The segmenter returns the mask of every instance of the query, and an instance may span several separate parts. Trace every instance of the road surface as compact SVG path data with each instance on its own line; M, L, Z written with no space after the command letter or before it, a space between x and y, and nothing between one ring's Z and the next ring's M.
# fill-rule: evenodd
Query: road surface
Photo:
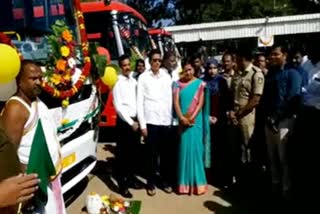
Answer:
M152 197L147 196L145 190L131 190L134 196L133 200L142 200L142 206L140 214L213 214L230 214L228 213L242 214L253 213L251 214L272 213L270 206L271 200L267 194L265 194L257 188L252 188L256 190L254 194L249 190L235 191L231 194L223 194L223 192L210 185L208 193L200 196L195 196L167 194L158 189L156 196ZM98 143L98 162L96 167L88 177L65 195L68 214L76 214L85 213L83 211L85 207L85 199L88 194L92 192L95 192L101 195L108 195L116 192L116 183L111 176L111 167L113 156L114 145L110 144L106 144Z

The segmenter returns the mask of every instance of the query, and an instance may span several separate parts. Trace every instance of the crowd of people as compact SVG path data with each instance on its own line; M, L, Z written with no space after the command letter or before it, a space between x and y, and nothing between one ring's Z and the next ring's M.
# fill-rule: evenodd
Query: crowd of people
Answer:
M112 92L117 115L117 136L115 173L119 187L119 193L128 198L133 197L128 188L145 189L149 196L154 196L158 187L167 193L190 194L202 195L207 192L209 182L224 190L229 190L246 179L247 169L270 172L270 182L274 196L290 201L295 196L312 192L311 188L305 188L306 184L313 185L317 183L316 165L318 161L316 142L317 128L315 124L320 118L320 52L317 44L312 44L307 50L307 58L299 51L287 50L285 46L279 45L273 46L268 53L253 54L246 48L240 48L236 51L225 51L220 62L213 57L205 59L198 53L189 59L182 59L181 68L174 52L166 52L163 57L158 49L150 51L149 56L150 69L145 69L145 60L136 61L136 71L131 71L131 57L124 55L119 58L120 74ZM42 185L38 175L25 173L33 141L29 137L35 135L40 119L46 128L44 135L53 141L48 150L56 172L44 186L48 195L46 200L31 209L42 213L55 210L59 213L65 213L60 181L61 167L59 144L51 126L48 110L38 98L42 75L40 67L32 61L23 60L17 80L18 89L16 95L10 98L1 113L0 131L0 166L0 213L12 213L19 209L16 204L28 201ZM145 165L142 170L136 160L143 156ZM135 175L142 173L146 180L146 184L142 183ZM140 144L144 144L145 150L140 150Z
M306 57L299 50L288 50L282 45L275 45L267 51L256 54L244 47L234 51L225 51L220 62L213 57L205 59L199 53L188 59L183 59L181 68L174 53L167 52L163 57L158 50L152 50L149 55L150 69L144 70L144 61L138 61L136 71L130 72L130 58L124 55L119 58L121 73L113 91L115 107L118 115L117 128L120 134L117 143L116 168L122 170L118 173L120 192L124 197L133 197L128 188L134 187L141 188L145 187L148 195L152 196L156 194L156 186L168 193L174 191L179 194L195 194L200 195L206 193L209 181L221 189L228 190L242 182L249 170L270 173L270 186L275 197L291 202L297 194L309 192L303 187L313 174L317 155L313 153L315 148L316 126L311 124L317 121L320 115L320 74L319 69L320 55L316 44L308 46ZM146 166L143 170L147 182L144 186L136 179L135 162L136 156L145 156ZM144 153L138 150L141 138L145 145Z

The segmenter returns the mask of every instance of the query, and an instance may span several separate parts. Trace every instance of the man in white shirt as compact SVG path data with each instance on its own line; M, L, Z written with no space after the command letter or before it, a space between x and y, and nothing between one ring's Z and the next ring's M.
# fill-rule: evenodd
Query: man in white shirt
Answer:
M174 108L173 109L173 115L170 134L170 145L168 145L167 152L167 157L170 158L171 165L168 169L168 172L170 172L170 177L168 178L171 183L171 184L175 184L177 180L176 173L177 175L178 162L177 164L178 147L180 140L180 138L178 128L178 118L176 115ZM180 74L181 66L178 65L176 53L171 51L167 51L164 55L163 60L163 66L171 77L172 83L177 82L180 78Z
M141 187L134 176L134 172L137 149L139 146L140 136L139 129L139 125L137 121L137 114L136 91L137 83L135 79L130 75L131 71L130 64L130 58L126 55L124 55L119 57L119 65L121 69L121 73L118 77L118 80L113 89L113 93L114 105L118 116L116 126L118 132L118 136L116 154L116 173L118 178L119 192L123 197L132 198L132 194L128 190L129 186L139 190Z
M169 175L167 170L170 165L170 158L167 157L167 150L171 148L167 145L170 141L170 131L172 120L172 81L169 74L164 69L160 69L161 63L161 52L158 50L152 50L149 55L151 69L147 70L142 74L140 76L138 82L137 101L138 117L142 134L145 139L148 159L147 164L147 194L153 197L156 193L155 188L157 177L157 169L160 168L160 186L164 191L168 193L172 192L172 188L167 183Z
M177 62L177 58L174 52L169 52L171 51L164 53L163 61L163 65L165 69L166 69L168 73L171 77L172 81L178 81L180 77L179 76L179 72L181 69L181 67L179 67Z

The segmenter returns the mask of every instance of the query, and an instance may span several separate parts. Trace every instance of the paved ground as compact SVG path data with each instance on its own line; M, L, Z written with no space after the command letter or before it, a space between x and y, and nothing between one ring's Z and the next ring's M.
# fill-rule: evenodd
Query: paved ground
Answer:
M249 214L274 213L268 211L270 198L258 189L255 190L261 194L251 194L249 190L234 191L232 195L223 194L217 188L210 186L207 194L200 196L179 196L175 194L166 194L160 190L157 191L157 195L154 197L147 196L145 191L143 190L132 191L135 200L142 200L142 207L141 214L213 214L227 214L231 213L240 214ZM112 158L112 153L109 152L114 148L110 145L100 144L98 146L98 158L99 160L97 166L89 176L82 182L65 195L67 206L67 210L68 214L76 214L81 213L85 205L85 196L91 192L96 192L99 194L108 194L113 193L116 189L114 180L110 176L110 158Z

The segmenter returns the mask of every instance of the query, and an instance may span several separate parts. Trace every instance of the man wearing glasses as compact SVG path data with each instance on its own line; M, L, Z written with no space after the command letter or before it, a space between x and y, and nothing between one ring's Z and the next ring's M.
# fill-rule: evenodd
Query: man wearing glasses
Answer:
M161 57L161 52L158 50L152 50L149 55L149 57L151 68L147 70L142 74L140 76L138 81L137 100L137 104L138 118L140 125L142 135L145 139L147 152L147 169L146 173L147 177L147 184L146 188L148 196L153 196L156 194L155 187L156 183L167 193L171 193L173 188L167 183L169 175L167 171L170 165L170 158L167 154L167 149L171 147L166 144L170 141L169 136L172 119L172 81L170 75L164 70L160 68L162 60Z

